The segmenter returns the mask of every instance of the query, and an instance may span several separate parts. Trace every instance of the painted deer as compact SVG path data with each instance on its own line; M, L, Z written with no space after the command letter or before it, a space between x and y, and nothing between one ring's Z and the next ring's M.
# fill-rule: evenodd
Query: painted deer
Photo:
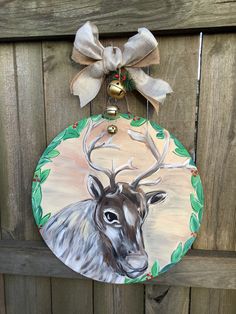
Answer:
M136 169L130 159L127 164L111 170L98 165L92 160L92 154L95 150L105 148L120 149L111 142L111 138L107 141L101 141L107 132L103 132L87 145L88 138L92 131L99 123L89 122L83 140L83 151L90 168L107 176L110 182L108 186L104 187L98 178L90 174L87 179L87 188L92 198L65 207L51 218L41 230L43 238L51 249L63 262L74 270L86 276L97 280L109 282L124 282L124 277L135 278L143 274L148 266L148 257L145 249L142 231L142 227L147 216L150 205L162 202L167 198L167 192L159 190L144 193L141 185L154 186L160 182L162 178L158 178L154 181L143 180L156 173L162 168L182 168L188 164L165 164L164 161L169 148L170 138L169 132L165 131L165 141L162 153L158 150L148 132L144 134L128 129L129 136L134 140L145 144L155 159L155 163L148 169L136 177L131 183L121 182L116 182L116 176L123 171Z

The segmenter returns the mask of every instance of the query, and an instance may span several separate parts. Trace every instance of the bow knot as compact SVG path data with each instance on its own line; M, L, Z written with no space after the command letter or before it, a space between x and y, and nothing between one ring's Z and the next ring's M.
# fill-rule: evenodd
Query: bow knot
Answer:
M72 59L76 62L87 66L74 77L71 83L71 90L74 95L78 95L80 99L80 106L83 107L93 99L95 98L99 91L106 75L111 71L124 67L129 73L135 84L135 88L145 97L151 102L158 112L159 103L163 102L167 94L173 92L168 83L162 80L153 78L148 75L140 68L159 63L159 57L158 44L155 38L149 30L145 28L138 29L138 33L130 38L124 45L122 49L112 46L104 47L98 39L98 29L92 22L86 22L77 32L75 38Z
M111 71L114 71L121 67L122 61L122 54L121 50L117 47L114 47L110 46L104 48L102 56L103 66L104 73L107 74Z

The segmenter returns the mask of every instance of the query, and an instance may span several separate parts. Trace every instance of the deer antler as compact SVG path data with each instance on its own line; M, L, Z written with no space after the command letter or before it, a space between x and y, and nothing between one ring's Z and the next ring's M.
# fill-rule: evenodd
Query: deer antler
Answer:
M99 142L104 136L108 132L104 131L103 131L93 140L92 141L88 147L86 143L90 134L92 130L96 128L102 121L95 123L91 120L89 123L88 127L84 135L83 142L83 149L85 156L86 159L90 167L95 170L103 173L109 178L110 182L110 186L113 187L115 186L115 179L117 175L121 172L125 170L132 170L137 168L132 165L132 160L130 159L127 164L121 166L115 169L114 170L112 166L112 170L105 168L94 163L91 159L92 152L97 149L102 148L107 148L120 149L120 147L114 144L112 144L112 137L110 137L107 141L100 143Z
M170 141L170 136L169 132L165 130L164 132L165 138L164 146L162 152L163 153L160 153L153 140L149 134L147 130L145 134L135 131L131 130L127 130L130 137L134 140L144 143L150 150L156 161L151 167L141 174L135 178L131 185L134 188L141 184L144 185L154 185L160 182L162 178L158 178L155 182L153 181L148 181L141 183L140 182L144 179L150 176L161 169L162 168L191 168L193 167L189 165L189 160L187 160L183 163L182 164L178 163L172 164L165 164L164 161L167 155L169 149Z

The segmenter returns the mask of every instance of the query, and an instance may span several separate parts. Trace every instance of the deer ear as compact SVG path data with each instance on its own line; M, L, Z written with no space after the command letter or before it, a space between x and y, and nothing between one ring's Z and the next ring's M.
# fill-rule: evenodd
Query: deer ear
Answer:
M166 198L167 197L167 193L163 191L152 191L154 192L150 192L146 193L146 196L147 204L154 204L163 202Z
M87 181L87 187L88 191L93 198L97 200L101 198L104 192L104 189L102 184L99 180L99 179L92 175L89 175Z

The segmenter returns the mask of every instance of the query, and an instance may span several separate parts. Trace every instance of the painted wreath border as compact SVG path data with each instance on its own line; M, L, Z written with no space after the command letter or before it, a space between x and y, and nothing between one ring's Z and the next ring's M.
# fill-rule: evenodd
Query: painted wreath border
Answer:
M172 253L170 263L165 266L161 269L158 260L154 262L149 273L143 275L135 279L125 278L124 283L126 284L142 282L149 280L165 272L179 262L191 247L195 239L201 223L203 210L204 200L203 189L200 177L193 161L189 153L177 138L170 134L176 146L174 153L181 157L190 158L189 164L196 168L191 170L191 183L195 192L190 194L190 201L193 211L190 218L189 225L191 236L185 243L179 242L176 249ZM33 177L32 188L32 206L34 218L39 229L51 218L51 212L43 216L43 210L41 206L42 200L42 192L41 185L45 182L49 175L51 170L47 169L42 171L42 167L46 164L53 161L51 160L56 157L61 153L55 148L63 141L72 138L79 138L82 131L87 124L88 118L84 118L70 126L57 135L47 147L43 153L38 163ZM134 127L139 127L145 123L147 119L128 113L123 113L118 116L131 121L130 125ZM150 121L151 126L157 131L156 136L159 139L164 139L164 128L157 124L156 122ZM90 117L93 121L98 121L103 118L105 120L107 119L100 114L98 115L94 115Z

